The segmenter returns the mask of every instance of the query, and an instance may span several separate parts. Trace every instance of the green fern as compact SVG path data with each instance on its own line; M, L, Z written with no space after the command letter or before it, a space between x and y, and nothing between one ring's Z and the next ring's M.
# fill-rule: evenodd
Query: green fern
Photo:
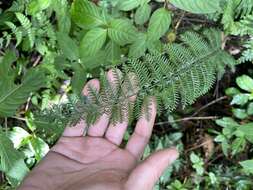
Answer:
M18 12L16 13L15 14L20 23L23 28L23 32L26 34L27 34L28 39L29 41L30 47L31 49L34 45L35 41L35 32L33 27L32 29L32 25L30 21L24 14Z
M146 97L151 96L155 96L158 101L158 110L166 109L172 112L180 103L183 108L193 103L200 96L206 93L212 86L216 79L216 74L228 64L232 69L236 63L234 59L226 52L221 49L222 40L220 32L214 29L203 31L202 35L195 32L187 32L181 36L181 43L170 44L165 47L166 51L163 55L157 54L148 54L140 59L133 59L126 62L121 65L122 74L118 74L118 70L114 70L116 85L111 86L103 73L100 79L101 83L100 93L90 87L89 92L89 97L77 98L67 104L54 106L51 110L44 110L37 118L38 129L47 132L50 125L52 132L59 135L67 125L75 125L81 118L85 120L88 125L94 123L101 114L105 113L111 116L111 121L116 122L128 119L125 114L134 111L135 117L140 115L149 116L148 112L141 112L141 106L144 102L147 111L149 107L148 102ZM137 93L137 101L134 105L127 99ZM134 77L130 77L128 73L132 73ZM136 89L138 83L138 93ZM46 130L42 130L46 127Z
M249 62L251 61L252 63L253 59L253 40L248 40L250 41L247 41L244 45L245 50L242 52L241 56L238 61L240 63Z
M244 36L246 40L243 41L243 47L246 49L242 51L241 56L238 60L238 63L242 63L247 61L251 61L253 60L253 56L252 43L251 37L253 34L252 26L253 18L253 0L223 0L224 8L224 10L222 18L222 24L224 25L225 31L226 34L230 34L238 36Z
M253 11L253 1L251 0L236 0L238 1L231 0L227 0L225 3L224 10L222 18L222 22L227 33L230 33L236 35L245 35L244 24L248 23L247 22L247 20L251 20Z
M21 30L19 30L21 29L17 27L14 23L10 22L8 22L8 21L4 23L12 30L12 34L14 34L16 39L16 46L15 44L16 48L22 41L23 34Z
M252 14L253 8L253 0L241 0L237 1L239 2L238 6L236 8L235 12L236 12L235 16L237 17L235 18L241 18L250 14Z

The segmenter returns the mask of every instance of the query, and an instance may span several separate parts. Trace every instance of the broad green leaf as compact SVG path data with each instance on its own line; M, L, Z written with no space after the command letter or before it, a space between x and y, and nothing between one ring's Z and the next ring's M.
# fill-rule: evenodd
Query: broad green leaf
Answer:
M11 64L17 60L17 58L14 51L7 51L5 55L2 59L0 59L0 86L3 79L3 77L8 78L10 78L12 74Z
M125 19L115 19L111 21L110 26L108 29L108 34L112 41L113 41L119 45L124 45L132 43L134 41L135 41L137 34L137 30L134 26L129 20Z
M233 108L232 111L234 116L238 118L239 119L244 119L248 117L247 113L245 109L235 108Z
M117 5L119 10L125 11L129 11L139 6L140 4L140 0L120 0Z
M106 52L103 50L101 50L97 52L96 55L88 57L81 57L82 63L80 65L84 68L85 68L86 71L92 71L94 69L105 65L106 56Z
M250 77L246 75L241 75L243 76L237 77L236 82L239 87L244 90L249 92L253 92L253 79Z
M140 6L144 6L143 5L148 3L152 0L139 0L140 2Z
M21 84L15 85L14 81L6 80L1 79L0 84L0 116L6 117L14 115L19 106L23 104L27 99L31 93L36 91L45 85L46 80L43 72L37 69L30 69L25 75L23 80L22 80Z
M106 29L98 28L94 28L87 32L86 34L81 41L80 48L80 54L82 57L93 56L101 49L105 42L106 41L107 31Z
M75 94L80 95L81 95L82 90L85 83L87 79L86 73L86 69L83 64L79 62L75 62L73 65L74 72L73 76L71 80L71 85Z
M203 0L170 0L169 2L173 4L176 7L189 12L199 14L203 14L214 13L220 10L220 0L209 0L211 1Z
M235 155L244 150L246 143L246 142L245 138L241 137L236 138L234 141L233 141L231 145L232 155Z
M150 5L146 3L147 4L145 4L141 6L136 10L136 11L134 19L135 17L135 23L139 25L143 25L146 21L147 22L150 16L151 12L151 7Z
M166 168L166 169L163 173L163 174L160 178L160 182L164 184L165 184L170 180L171 176L172 175L174 170L172 165L170 165L170 166Z
M133 58L138 58L145 54L146 48L147 50L146 34L140 33L137 38L135 42L130 46L129 52L129 56Z
M192 163L197 163L201 161L200 157L198 156L193 152L190 154L190 159Z
M215 121L217 125L218 125L225 128L228 127L232 127L230 126L235 127L239 126L239 124L231 118L229 117L224 117L221 119L219 119Z
M238 94L234 96L232 101L231 104L232 105L245 105L247 103L249 99L249 95L247 94Z
M228 153L230 145L227 140L225 141L223 141L221 145L222 146L222 150L224 154L224 155L228 157L229 155L229 151Z
M11 140L14 146L14 148L18 149L19 148L23 145L23 140L30 136L30 134L22 128L20 127L13 127L11 131L8 134L9 139Z
M251 122L252 123L248 123L243 125L238 128L239 130L243 132L247 140L251 142L252 144L253 142L253 123Z
M22 180L25 176L29 170L25 164L24 161L23 155L15 149L11 141L0 128L0 159L1 169L6 175L8 179L11 183L13 186L17 186Z
M69 34L71 26L71 20L69 7L68 0L53 0L52 4L53 8L56 13L56 17L58 29L58 31L67 34Z
M121 55L122 54L121 51L120 46L112 41L111 41L106 45L105 50L106 60L108 63L108 64L112 65L116 65L120 63Z
M52 1L53 0L32 0L28 5L28 13L31 15L33 15L41 11L46 9L51 5Z
M240 90L236 89L238 88L231 87L227 89L226 88L225 94L228 96L234 96L240 93Z
M217 142L221 142L226 141L226 137L222 134L219 134L219 135L215 137L214 141Z
M106 21L99 7L98 7L93 3L87 0L75 0L72 5L71 10L71 15L74 22L79 26L83 28L90 28L98 26L105 25L106 23Z
M253 174L253 159L251 160L247 160L240 162L240 164L244 169L244 170L249 172Z
M39 161L47 154L49 150L49 146L41 139L37 137L33 137L33 139L32 137L29 143L29 147L30 145L31 149L34 153L36 160Z
M208 174L209 176L210 182L211 180L211 184L215 185L218 181L218 179L214 173L213 172L209 172Z
M150 41L154 41L159 39L166 33L170 26L171 22L171 13L167 10L164 8L159 8L161 9L157 9L152 15L150 19L150 20L148 28L148 38Z
M249 115L253 115L253 102L252 102L248 105L247 110L247 114Z
M202 175L204 173L204 169L203 167L204 163L201 157L200 157L193 152L192 152L190 156L190 159L193 164L192 166L196 171L198 175Z
M163 51L163 45L162 43L159 39L155 41L149 41L148 39L147 44L147 46L150 53L157 54L157 53L159 54L160 52L160 55Z
M69 37L68 34L60 32L58 32L57 35L57 39L59 47L62 50L63 56L70 60L78 60L79 58L79 49L77 45L74 40Z

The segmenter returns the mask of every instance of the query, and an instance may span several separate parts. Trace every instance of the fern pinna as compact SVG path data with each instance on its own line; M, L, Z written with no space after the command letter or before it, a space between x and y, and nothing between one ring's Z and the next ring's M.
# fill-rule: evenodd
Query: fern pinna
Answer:
M74 125L82 118L90 125L96 121L98 117L105 113L111 116L111 122L119 122L123 120L130 119L125 117L128 112L131 118L140 117L140 108L143 102L147 110L141 113L148 116L148 106L147 96L155 96L158 103L158 110L164 110L173 111L179 104L184 107L193 103L200 96L207 92L212 86L216 79L216 73L222 73L226 64L232 68L235 64L235 61L228 53L221 49L222 39L221 32L214 29L204 30L201 36L196 32L187 32L180 36L181 42L167 45L165 45L165 50L163 54L147 54L141 58L129 60L117 68L113 68L116 81L114 87L110 84L103 73L100 79L101 83L101 88L99 92L91 87L89 89L89 97L83 97L79 98L72 96L67 104L53 106L52 109L46 110L39 114L36 122L39 128L52 135L59 135L67 125ZM137 94L137 100L134 105L128 98Z

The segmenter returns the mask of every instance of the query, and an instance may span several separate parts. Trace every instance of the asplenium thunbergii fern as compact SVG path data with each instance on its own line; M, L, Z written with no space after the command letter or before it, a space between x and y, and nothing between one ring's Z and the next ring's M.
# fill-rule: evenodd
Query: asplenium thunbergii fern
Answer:
M158 104L158 110L166 109L172 112L179 104L183 107L192 104L200 96L207 92L212 86L216 79L216 73L223 72L224 66L229 65L232 69L236 62L228 53L221 49L222 40L220 31L213 29L203 31L202 35L195 32L187 32L181 36L181 42L172 44L166 45L164 54L147 54L141 58L129 60L118 67L122 71L121 75L118 70L114 70L114 73L116 81L114 87L109 83L104 74L100 77L101 87L99 92L91 87L89 89L89 97L71 98L69 103L62 105L53 106L53 109L44 111L39 116L36 122L40 129L45 129L44 131L55 135L63 130L65 126L76 124L82 117L89 125L95 122L99 116L105 113L111 116L111 121L116 122L128 119L125 113L133 113L129 116L140 116L140 106L144 103L147 110L143 115L148 115L149 105L146 96L156 96ZM137 95L137 100L134 105L128 98L133 95Z

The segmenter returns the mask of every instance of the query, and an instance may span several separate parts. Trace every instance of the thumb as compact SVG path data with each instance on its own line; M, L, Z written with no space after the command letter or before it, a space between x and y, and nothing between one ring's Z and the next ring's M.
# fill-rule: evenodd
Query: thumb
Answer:
M126 183L126 189L137 190L152 190L159 178L167 167L178 158L178 153L176 149L174 148L170 148L172 149L167 149L159 151L158 151L150 156L133 170L130 175Z

